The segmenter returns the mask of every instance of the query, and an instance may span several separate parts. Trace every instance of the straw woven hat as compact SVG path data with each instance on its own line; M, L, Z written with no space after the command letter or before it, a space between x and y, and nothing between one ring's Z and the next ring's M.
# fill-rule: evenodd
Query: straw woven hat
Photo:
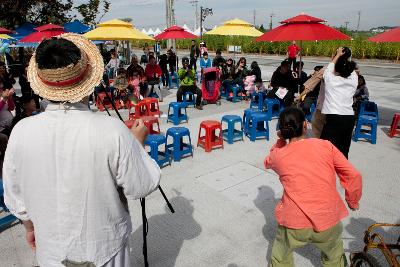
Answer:
M92 93L95 87L99 85L103 76L104 68L103 58L95 45L90 41L81 35L71 33L67 33L56 37L72 41L81 51L81 59L75 64L71 64L65 67L56 69L39 69L36 60L36 53L33 54L29 64L27 74L31 87L35 93L44 98L53 101L76 103Z

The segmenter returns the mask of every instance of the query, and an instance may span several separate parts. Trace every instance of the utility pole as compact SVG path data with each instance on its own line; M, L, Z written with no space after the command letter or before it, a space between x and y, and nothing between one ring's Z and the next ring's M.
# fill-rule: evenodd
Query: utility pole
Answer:
M193 5L192 6L196 7L195 8L195 17L194 30L198 29L197 28L197 22L199 18L197 17L199 16L198 11L198 2L200 1L196 0L193 0L189 2Z
M348 30L348 27L349 21L344 22L345 24L345 29Z
M203 30L203 23L206 17L210 15L213 15L213 12L211 8L203 8L201 5L200 12L200 37L202 40Z
M358 17L357 30L357 34L359 31L360 22L361 16L361 11L362 10L358 11Z
M269 27L271 31L272 29L272 24L273 26L272 19L276 14L272 13L271 13L270 16L270 22Z
M256 26L256 11L254 8L253 13L253 26Z

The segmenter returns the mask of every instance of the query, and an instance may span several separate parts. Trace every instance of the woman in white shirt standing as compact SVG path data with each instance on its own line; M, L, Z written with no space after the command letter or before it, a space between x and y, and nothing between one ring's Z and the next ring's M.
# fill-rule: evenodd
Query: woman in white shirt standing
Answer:
M351 60L351 49L339 47L335 56L332 61L328 66L323 76L325 85L325 98L321 112L326 115L326 121L321 134L321 139L330 140L343 154L347 159L351 141L352 132L353 130L355 121L353 107L353 97L358 85L358 78L355 71L356 63Z

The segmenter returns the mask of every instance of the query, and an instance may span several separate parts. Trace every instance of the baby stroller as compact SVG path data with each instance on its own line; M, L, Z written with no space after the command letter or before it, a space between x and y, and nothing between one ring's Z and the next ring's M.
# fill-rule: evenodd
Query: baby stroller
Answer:
M206 103L210 103L220 105L221 103L219 99L220 95L220 89L221 85L220 76L220 70L217 68L213 67L211 68L207 68L203 69L202 80L202 95L203 99Z

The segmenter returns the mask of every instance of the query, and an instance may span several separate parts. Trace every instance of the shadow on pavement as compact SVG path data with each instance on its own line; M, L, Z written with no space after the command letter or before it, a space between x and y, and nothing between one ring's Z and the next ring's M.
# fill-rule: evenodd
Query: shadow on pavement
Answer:
M265 218L266 222L265 226L263 227L262 232L265 238L269 243L266 257L268 264L271 258L272 246L275 238L277 226L277 223L275 219L275 214L274 212L276 204L280 201L280 198L275 198L275 193L273 189L267 186L262 186L258 188L259 190L257 197L254 201L255 206L262 212ZM305 246L295 250L296 253L310 260L313 266L320 266L320 254L317 248L315 248L310 245Z
M400 113L400 110L398 109L393 109L380 106L378 107L379 113L379 120L378 124L380 125L387 126L390 128L394 114L396 113Z
M165 207L165 214L157 215L148 218L148 234L147 238L148 250L148 260L150 266L154 266L173 267L185 240L193 239L200 235L202 230L200 225L194 220L193 216L194 208L191 201L181 196L177 196L169 200L176 211L173 215L169 210L168 207ZM143 266L143 261L142 246L143 242L142 233L142 227L139 227L133 234L130 239L130 245L132 249L131 258L133 262L133 266Z

